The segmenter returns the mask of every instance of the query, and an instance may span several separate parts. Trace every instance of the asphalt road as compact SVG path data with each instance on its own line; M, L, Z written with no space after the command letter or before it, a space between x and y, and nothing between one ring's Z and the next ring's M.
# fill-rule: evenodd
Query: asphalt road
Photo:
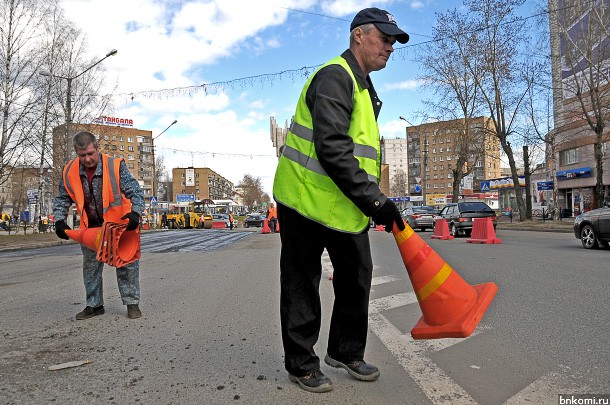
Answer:
M342 371L323 366L323 371L335 381L335 390L327 394L308 394L289 381L283 367L279 322L279 236L251 232L187 230L149 233L142 236L141 282L143 318L129 321L119 298L113 269L107 268L104 275L106 314L86 321L74 321L74 315L85 306L79 245L68 245L0 253L0 403L99 403L222 404L226 403L273 404L339 403L372 404L480 403L485 404L558 403L558 393L610 393L608 330L609 250L585 251L572 234L498 230L502 245L468 244L465 238L443 241L430 239L431 232L417 233L470 284L494 281L500 289L475 333L470 338L414 341L408 333L422 314L392 236L384 232L370 232L375 268L371 302L369 339L366 360L379 366L383 376L374 384L352 380ZM322 330L316 352L324 356L332 298L331 264L324 256L321 289L323 304ZM90 360L89 365L49 372L49 366L76 360Z

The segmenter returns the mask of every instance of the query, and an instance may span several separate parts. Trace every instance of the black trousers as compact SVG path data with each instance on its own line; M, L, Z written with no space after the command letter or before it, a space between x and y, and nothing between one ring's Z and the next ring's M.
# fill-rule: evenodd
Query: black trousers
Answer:
M334 270L332 283L335 297L331 320L327 352L332 358L344 362L363 360L368 330L368 309L373 267L368 232L368 227L363 233L355 235L332 230L301 215L288 207L278 204L278 218L281 230L280 235L282 244L280 263L280 281L281 285L280 310L282 338L285 357L285 367L288 372L296 376L302 376L320 368L320 360L313 350L318 339L321 323L321 307L319 289L322 268L321 258L324 248L328 251Z

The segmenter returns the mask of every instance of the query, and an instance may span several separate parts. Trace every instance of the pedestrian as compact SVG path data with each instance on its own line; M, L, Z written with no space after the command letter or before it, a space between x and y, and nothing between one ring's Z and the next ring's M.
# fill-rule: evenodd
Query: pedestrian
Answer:
M105 221L127 223L126 231L133 231L139 226L140 216L144 209L144 196L139 184L130 173L123 159L113 157L99 152L98 140L91 132L82 131L73 136L73 146L77 156L64 167L62 179L54 205L54 213L56 221L55 229L57 236L63 239L69 239L66 233L70 228L65 222L70 206L74 203L80 218L80 228L92 228L101 227ZM83 276L86 295L86 308L76 315L76 320L84 320L104 313L104 307L102 281L102 271L105 264L96 260L96 252L81 244L83 256ZM118 285L123 304L127 306L127 316L132 319L141 317L140 303L139 260L116 269ZM120 189L120 195L113 194Z
M230 230L232 230L234 226L234 218L232 212L229 212L228 217L229 215L229 224Z
M281 229L280 286L280 315L285 364L290 380L309 392L325 392L334 389L331 380L320 371L320 360L313 350L320 332L321 312L319 286L321 275L321 256L324 249L328 251L334 270L333 281L334 299L325 363L333 367L343 368L355 379L374 382L380 375L378 368L364 361L368 324L368 309L373 267L368 234L370 216L389 233L395 225L403 231L404 224L397 206L380 191L380 138L377 120L381 104L368 73L383 69L392 54L395 42L406 43L409 38L389 12L375 8L367 8L357 13L350 26L349 49L325 64L310 77L302 90L278 165L274 182L274 198L278 206L278 218Z
M162 229L166 229L167 227L167 214L164 212L163 211L161 218L161 225Z
M274 204L275 203L270 203L270 205L267 212L267 218L269 223L270 231L271 233L275 233L276 228L277 216L277 210Z

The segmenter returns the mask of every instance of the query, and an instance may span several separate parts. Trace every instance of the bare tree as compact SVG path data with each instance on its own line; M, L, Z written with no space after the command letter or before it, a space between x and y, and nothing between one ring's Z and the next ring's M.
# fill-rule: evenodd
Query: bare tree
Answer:
M610 118L610 34L610 4L606 1L572 0L568 6L561 1L551 1L556 8L557 26L560 31L560 41L563 55L562 62L562 82L565 122L563 130L570 130L569 126L575 126L582 131L592 131L594 135L594 153L596 168L595 207L603 206L605 195L603 180L603 169L604 153L603 146L605 129Z
M417 55L417 59L423 67L424 73L420 78L428 88L432 89L435 97L424 102L427 108L423 119L437 121L448 121L446 127L440 129L453 132L455 141L454 152L456 158L451 166L453 179L452 202L458 202L460 185L463 178L472 173L478 162L483 160L485 152L485 130L474 129L473 120L480 114L479 89L476 83L476 77L480 74L476 56L467 53L475 49L465 46L461 46L460 41L467 43L474 40L474 34L469 28L467 19L455 10L443 14L439 14L436 25L433 29L434 42L425 45Z
M408 187L408 176L406 172L402 170L398 170L394 176L390 188L390 195L397 196L402 196L407 195Z
M47 3L35 0L6 0L0 3L0 63L2 71L0 78L0 184L4 184L10 177L16 163L29 150L25 147L34 137L36 126L39 101L37 94L31 90L36 86L37 71L41 64L40 52L38 39L39 29L46 14Z
M244 193L244 203L250 207L254 205L255 202L259 204L264 201L263 196L264 193L261 179L259 177L255 177L249 174L245 174L242 180L239 182L238 187L242 188Z
M464 3L467 8L465 20L473 35L464 36L459 33L453 38L468 68L473 76L484 105L493 122L494 135L497 137L509 163L514 190L521 220L525 220L526 208L521 189L515 157L510 140L520 142L517 129L529 83L523 80L523 73L530 60L518 57L517 51L523 48L529 41L526 33L528 32L527 21L516 18L515 11L525 0L466 0Z

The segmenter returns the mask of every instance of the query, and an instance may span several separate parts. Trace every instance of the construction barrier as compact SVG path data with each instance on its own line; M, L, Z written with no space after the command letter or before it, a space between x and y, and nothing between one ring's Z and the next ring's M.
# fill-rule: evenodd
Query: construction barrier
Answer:
M99 261L115 267L122 267L139 259L141 255L140 248L140 232L139 227L132 231L126 231L126 224L105 222L101 228L90 228L70 230L65 230L68 237L96 252L96 259Z
M497 285L493 282L471 286L465 281L418 235L405 222L405 228L402 232L394 224L393 233L400 253L422 311L423 315L411 331L411 335L414 339L461 338L469 336L474 330L480 321L498 289Z
M261 230L261 234L267 234L271 232L268 222L268 219L265 218L263 222L263 226Z
M450 235L448 224L446 219L442 218L436 220L432 237L434 239L449 240L454 239L454 236Z
M467 243L494 244L501 244L502 240L496 237L495 229L494 229L492 220L489 216L485 218L474 218L474 221L470 239L467 239Z
M385 229L383 225L378 225L375 227L375 231L385 231Z
M226 228L226 223L223 221L213 221L212 224L212 229L222 229Z

